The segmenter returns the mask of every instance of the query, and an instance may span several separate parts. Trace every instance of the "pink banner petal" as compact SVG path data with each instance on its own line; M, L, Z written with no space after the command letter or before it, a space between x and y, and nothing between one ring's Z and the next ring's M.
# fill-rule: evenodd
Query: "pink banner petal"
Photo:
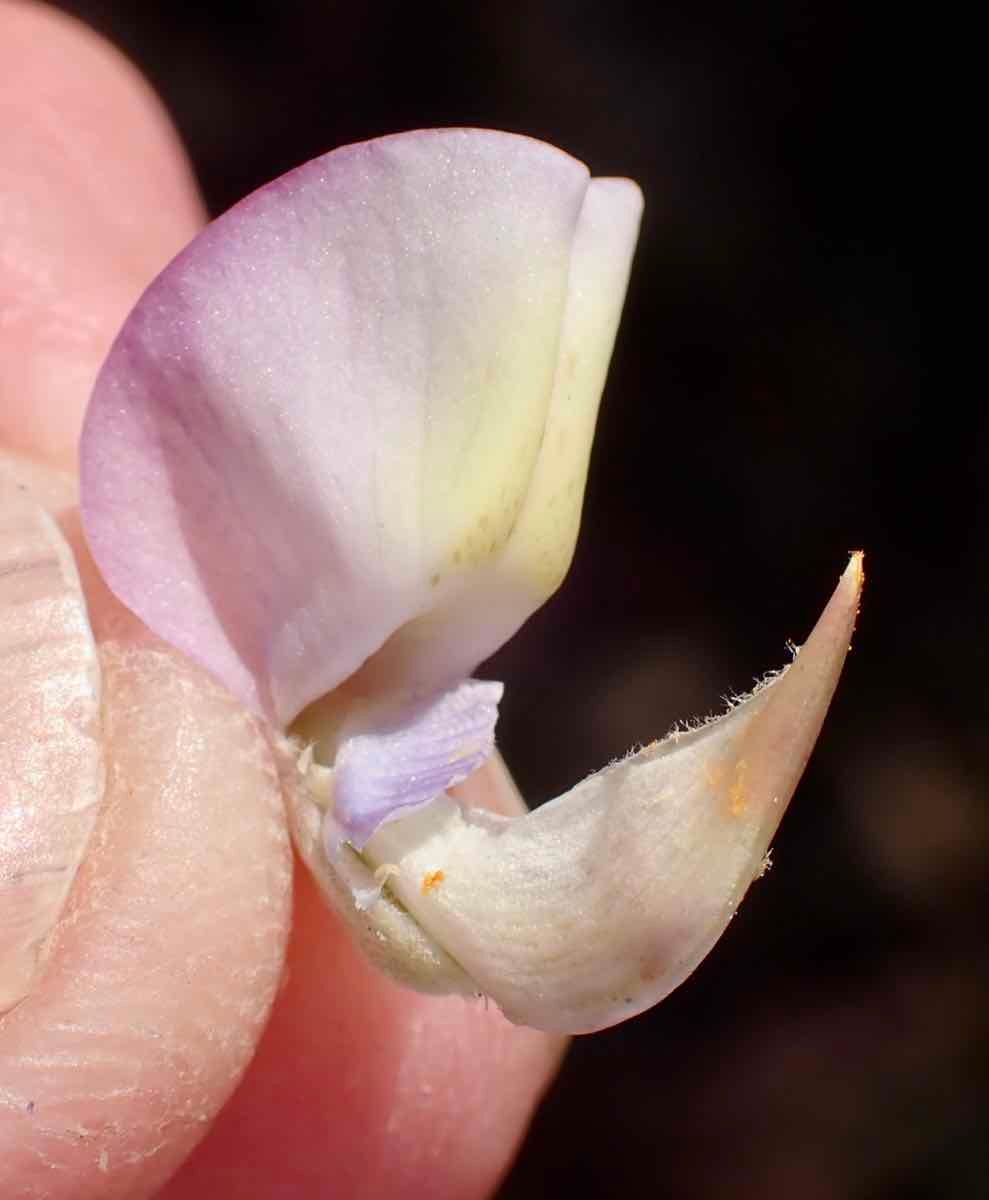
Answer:
M244 703L282 724L349 676L401 628L461 593L472 565L507 541L538 459L554 385L574 240L590 178L584 166L564 153L531 139L485 131L441 130L399 135L339 150L299 168L252 195L204 231L152 284L127 322L99 378L83 432L81 470L85 530L111 588L155 631L213 671ZM502 617L478 607L470 647L436 629L418 642L408 686L423 692L446 686L465 675L508 635ZM468 539L491 522L505 526L483 546ZM526 616L546 597L520 584Z

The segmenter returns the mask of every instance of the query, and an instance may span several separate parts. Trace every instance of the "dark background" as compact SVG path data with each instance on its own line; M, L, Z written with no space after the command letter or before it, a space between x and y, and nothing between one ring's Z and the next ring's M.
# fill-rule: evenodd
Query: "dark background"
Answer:
M649 1196L688 1200L905 1200L983 1196L989 1169L984 1105L987 1059L984 863L989 849L986 614L989 603L989 439L982 418L933 386L921 363L916 261L937 230L928 205L940 131L930 110L934 84L924 35L888 9L823 3L677 4L639 10L616 3L360 4L321 0L177 4L80 0L62 5L112 37L152 79L178 123L214 214L283 170L339 144L419 125L478 124L529 133L567 148L599 174L630 174L648 198L642 240L601 419L577 560L565 588L485 672L508 682L500 741L528 798L540 802L680 718L701 715L784 659L786 639L803 640L852 548L866 548L867 592L855 648L818 750L775 845L775 866L697 974L659 1008L612 1031L578 1040L499 1198Z

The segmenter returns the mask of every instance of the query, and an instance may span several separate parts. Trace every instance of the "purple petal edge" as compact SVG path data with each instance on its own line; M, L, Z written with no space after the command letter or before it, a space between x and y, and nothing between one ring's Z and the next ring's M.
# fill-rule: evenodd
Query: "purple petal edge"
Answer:
M361 850L382 823L429 802L469 776L489 758L494 749L494 732L504 685L498 682L468 680L403 714L401 721L390 720L387 725L345 738L336 755L334 775L334 806L323 832L331 857L342 840Z

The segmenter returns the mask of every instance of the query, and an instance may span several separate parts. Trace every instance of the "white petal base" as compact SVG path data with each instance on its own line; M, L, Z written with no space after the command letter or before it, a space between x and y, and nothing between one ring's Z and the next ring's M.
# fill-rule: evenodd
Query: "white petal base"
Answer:
M332 792L332 771L313 762L308 750L299 757L297 744L284 738L281 748L284 761L298 760L298 769L286 773L285 783L290 827L296 850L309 868L328 905L342 917L358 945L371 962L402 984L427 993L477 996L479 989L456 962L382 886L389 871L378 874L351 848L342 844L331 862L326 852L323 827Z

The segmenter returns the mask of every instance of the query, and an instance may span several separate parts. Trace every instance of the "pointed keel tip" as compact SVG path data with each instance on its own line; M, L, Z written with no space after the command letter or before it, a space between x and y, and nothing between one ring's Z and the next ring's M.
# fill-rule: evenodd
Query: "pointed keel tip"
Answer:
M790 668L779 682L777 690L780 694L774 701L778 706L784 698L792 700L799 687L803 693L800 708L805 715L810 709L818 713L817 729L823 720L849 650L859 611L864 580L863 551L855 551L851 556L828 603Z
M856 616L865 580L864 563L864 553L862 549L851 552L849 560L839 581L839 590L844 591L848 601L854 605Z

